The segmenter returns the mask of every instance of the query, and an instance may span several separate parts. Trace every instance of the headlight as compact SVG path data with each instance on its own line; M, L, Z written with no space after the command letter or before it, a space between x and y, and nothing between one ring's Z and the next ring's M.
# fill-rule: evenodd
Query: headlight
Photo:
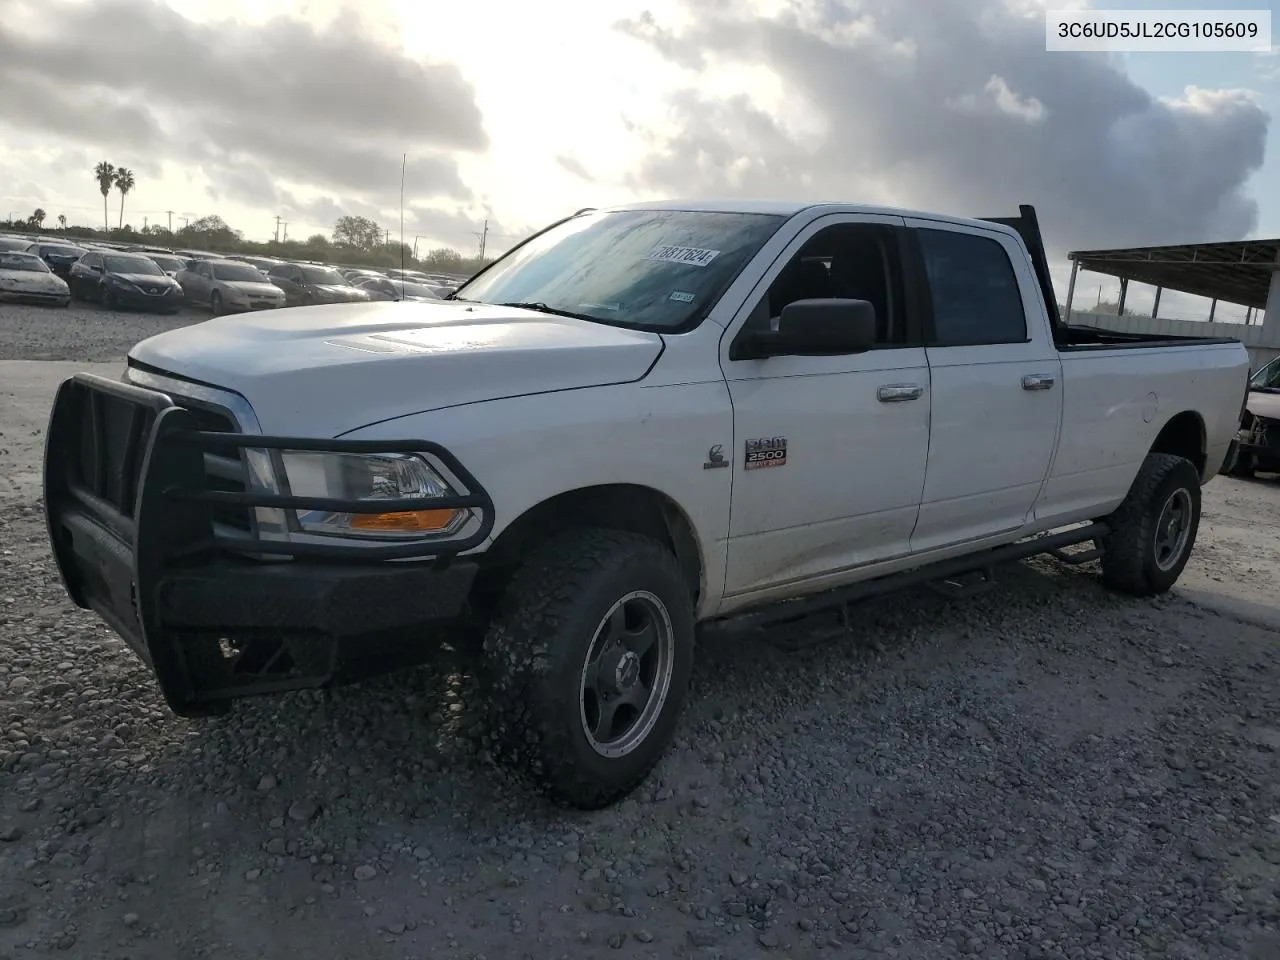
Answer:
M445 479L422 457L412 454L359 454L283 451L282 460L290 490L294 496L363 501L421 499L422 509L381 513L342 513L320 510L295 510L298 523L303 531L322 534L403 538L445 534L454 531L465 516L465 511L431 506L431 500L457 495Z

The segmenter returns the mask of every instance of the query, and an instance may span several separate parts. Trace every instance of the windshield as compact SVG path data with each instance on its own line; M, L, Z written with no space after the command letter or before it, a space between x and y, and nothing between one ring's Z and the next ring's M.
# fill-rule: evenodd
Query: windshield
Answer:
M334 269L314 266L298 266L306 282L317 284L346 285L347 281Z
M261 271L247 264L240 264L222 263L213 267L213 279L224 281L264 283L268 281Z
M546 231L504 257L457 291L458 298L489 303L529 303L619 326L659 330L679 329L701 318L750 259L785 220L783 216L738 213L655 210L627 210L579 215Z
M163 270L168 271L178 271L184 268L184 262L176 258L159 255L149 255L147 256Z
M30 245L30 241L23 239L0 237L0 251L7 250L24 250Z
M50 272L46 264L38 257L32 254L0 252L0 270L25 271L25 272L46 273Z
M83 255L86 251L81 248L70 246L51 245L41 246L41 254L47 256L72 257L78 258Z
M106 271L113 273L164 276L163 271L150 259L143 257L108 256L104 258Z

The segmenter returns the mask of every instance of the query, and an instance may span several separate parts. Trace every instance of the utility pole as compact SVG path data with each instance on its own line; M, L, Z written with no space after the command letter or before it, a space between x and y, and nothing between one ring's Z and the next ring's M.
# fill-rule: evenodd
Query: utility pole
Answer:
M168 229L171 234L172 232L172 220L174 211L170 210L166 211L168 218Z
M282 219L278 214L275 218L276 226L274 236L274 241L278 243L280 239L280 227Z
M288 227L289 223L285 220L282 224L283 228L283 242L288 242Z
M483 224L483 228L481 232L472 235L479 237L479 258L482 262L484 260L488 228L488 222L486 218Z
M147 232L149 225L149 217L144 214L144 225L143 232Z
M389 228L384 230L384 247L389 247Z

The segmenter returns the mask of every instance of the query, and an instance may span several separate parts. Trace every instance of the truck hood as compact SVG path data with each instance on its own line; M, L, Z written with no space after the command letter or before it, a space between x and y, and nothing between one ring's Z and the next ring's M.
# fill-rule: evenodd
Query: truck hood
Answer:
M445 407L541 393L636 381L645 375L664 349L660 335L518 309L444 300L439 301L327 304L234 315L162 333L140 342L129 353L130 360L185 378L236 391L249 401L266 433L333 437L371 423Z

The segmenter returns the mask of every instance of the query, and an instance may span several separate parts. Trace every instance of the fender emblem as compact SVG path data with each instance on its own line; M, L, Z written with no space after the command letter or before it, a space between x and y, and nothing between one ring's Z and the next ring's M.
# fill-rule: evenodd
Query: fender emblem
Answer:
M721 444L715 444L709 450L707 456L707 460L703 465L703 469L710 469L723 468L729 465L723 454L723 448Z

